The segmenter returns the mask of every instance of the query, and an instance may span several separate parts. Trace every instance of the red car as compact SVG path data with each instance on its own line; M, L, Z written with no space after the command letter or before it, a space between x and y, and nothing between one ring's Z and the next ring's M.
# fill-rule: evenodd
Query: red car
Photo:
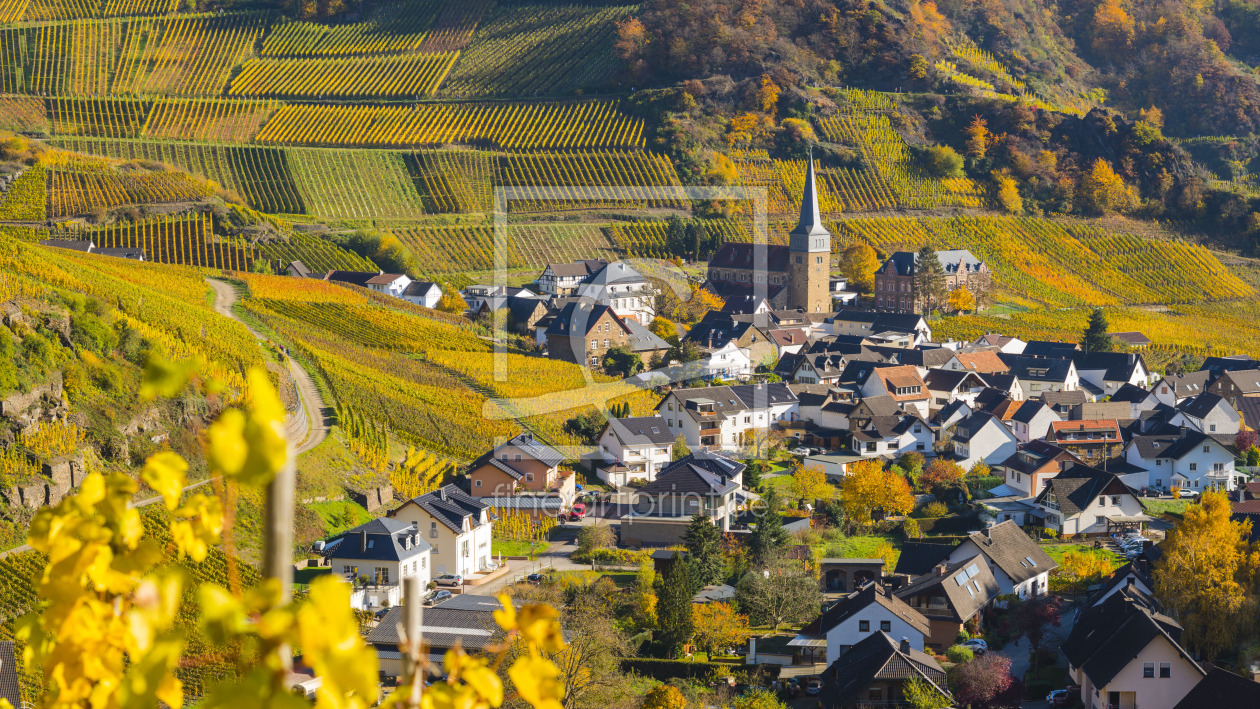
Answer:
M586 511L585 505L581 503L577 503L571 508L570 517L571 521L577 521L585 517Z

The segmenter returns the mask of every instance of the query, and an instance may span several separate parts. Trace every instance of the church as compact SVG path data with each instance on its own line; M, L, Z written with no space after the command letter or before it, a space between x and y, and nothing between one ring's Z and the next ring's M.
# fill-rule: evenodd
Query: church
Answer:
M725 300L763 295L758 286L764 282L764 296L773 310L795 309L811 313L829 312L833 310L829 294L831 237L823 224L819 209L814 163L811 155L808 165L798 224L789 234L789 245L764 244L764 261L755 260L758 246L750 243L724 243L709 263L707 286Z

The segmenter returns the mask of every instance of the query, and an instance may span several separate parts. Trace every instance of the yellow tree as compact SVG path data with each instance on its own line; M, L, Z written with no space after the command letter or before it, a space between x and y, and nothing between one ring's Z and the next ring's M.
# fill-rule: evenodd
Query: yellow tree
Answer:
M910 486L903 476L888 470L878 460L862 460L853 464L841 483L840 496L849 517L860 524L870 523L874 510L879 509L890 515L905 514L913 510L914 498Z
M1155 594L1183 625L1185 643L1206 658L1215 658L1221 651L1235 647L1238 639L1249 635L1255 626L1257 605L1254 591L1257 568L1260 564L1260 553L1247 541L1252 523L1231 521L1231 505L1225 493L1210 491L1203 494L1200 503L1189 507L1161 546L1163 553L1154 570Z
M965 285L961 285L948 293L947 306L951 311L957 312L974 310L976 306L976 301L975 297Z
M453 288L448 287L439 301L437 307L439 311L451 313L461 313L468 309L468 305Z
M873 277L880 264L876 253L872 247L863 242L856 242L846 247L842 254L840 267L842 272L848 280L851 289L866 293L872 292L874 282Z
M1125 50L1131 45L1135 32L1135 22L1118 0L1104 0L1095 11L1093 19L1093 48L1102 55L1114 56Z
M976 114L971 123L963 130L967 137L966 144L966 151L969 156L979 159L985 157L991 134L987 127L987 121L982 117Z
M1078 192L1081 204L1085 210L1098 214L1104 214L1114 211L1125 211L1136 205L1136 198L1131 189L1124 182L1121 176L1116 173L1108 161L1098 157L1089 171L1082 175Z
M686 709L687 702L685 697L678 688L671 685L662 684L652 688L645 696L640 709Z
M693 604L693 617L694 629L693 640L697 647L711 657L713 649L722 649L742 644L749 635L749 621L746 615L736 613L733 607L726 603Z
M656 316L649 325L649 330L660 338L673 344L677 343L679 335L676 324L672 321L660 316Z
M799 500L809 502L818 499L825 499L830 500L834 496L832 486L827 482L825 472L820 466L814 465L807 466L798 463L794 468L790 485L792 496Z
M991 174L994 180L995 196L996 201L1007 213L1016 214L1023 212L1023 202L1015 179L1008 173L1004 171L995 171Z
M776 113L777 105L781 91L780 87L774 82L768 74L762 74L760 81L760 86L757 95L761 110L771 115Z

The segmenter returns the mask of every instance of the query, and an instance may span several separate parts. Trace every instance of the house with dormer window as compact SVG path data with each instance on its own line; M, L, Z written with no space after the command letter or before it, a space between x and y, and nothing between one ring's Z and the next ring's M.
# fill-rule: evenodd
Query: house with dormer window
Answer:
M1207 392L1185 399L1176 406L1177 412L1168 421L1173 425L1186 425L1206 434L1213 435L1227 435L1232 436L1238 433L1241 427L1242 419L1237 409L1222 397L1214 393Z
M732 518L737 512L744 465L722 455L708 452L697 452L674 462L664 468L654 481L640 488L635 494L635 501L629 514L621 518L621 539L624 546L667 546L680 543L693 516L700 514L706 516L723 532L730 531Z
M1151 388L1150 399L1143 408L1150 408L1157 404L1163 404L1174 407L1186 399L1204 393L1211 382L1211 372L1206 370L1166 376Z
M572 472L559 469L565 456L553 448L535 439L532 433L524 431L476 459L468 468L471 495L475 497L509 497L527 493L556 495L570 504L575 496L575 479Z
M619 487L627 484L632 480L653 481L661 470L672 461L675 437L661 415L647 417L611 418L598 438L599 448L598 455L603 463L596 463L596 473L606 483Z
M1072 420L1051 422L1050 429L1044 439L1066 450L1087 463L1102 461L1119 455L1124 445L1118 422L1114 419L1098 419L1094 420Z
M449 484L434 491L409 500L388 514L387 519L409 525L431 547L432 575L456 574L468 579L472 574L488 569L491 561L491 538L493 521L487 503L464 492L455 485Z
M432 548L415 526L394 519L385 518L374 520L349 530L329 541L324 548L323 555L328 561L333 575L344 579L352 588L351 604L354 608L370 610L398 605L402 599L401 586L403 578L417 577L422 588L428 584L431 577L430 559Z
M1245 476L1235 470L1234 453L1217 439L1196 430L1186 428L1170 434L1134 436L1124 450L1125 461L1148 471L1143 486L1166 490L1175 485L1197 492L1207 489L1232 490L1245 480Z
M929 424L915 413L903 413L895 416L876 416L862 421L860 426L852 427L851 447L854 453L865 458L894 458L909 452L918 452L925 455L932 455L933 444L935 433Z
M692 450L702 449L735 451L744 446L750 438L782 422L789 422L796 419L798 399L787 385L780 383L767 384L681 388L672 390L656 408L656 412L664 418L673 438L682 435Z
M1083 464L1077 464L1051 478L1044 489L1034 500L1040 511L1035 515L1042 520L1045 528L1055 530L1062 535L1104 535L1136 529L1150 521L1136 493L1115 474Z

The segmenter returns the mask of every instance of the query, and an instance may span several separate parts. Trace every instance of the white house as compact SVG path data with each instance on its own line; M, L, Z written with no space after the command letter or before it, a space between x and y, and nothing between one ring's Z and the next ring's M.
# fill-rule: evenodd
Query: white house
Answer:
M621 262L615 262L609 264L576 285L577 295L592 298L601 304L611 307L616 314L624 320L634 320L645 326L649 325L655 316L655 294L651 283L634 269Z
M621 541L625 546L668 546L680 543L693 516L699 514L706 516L723 532L730 531L731 521L738 508L744 465L723 456L700 451L674 462L662 470L656 480L638 489L631 512L621 518Z
M1149 386L1150 373L1141 354L1114 352L1075 352L1072 356L1078 374L1081 380L1093 386L1103 396L1110 396L1126 384L1138 386L1145 388Z
M624 486L634 479L653 481L660 470L672 461L675 438L664 418L659 415L630 418L610 418L605 428L598 438L603 465L597 464L596 473L606 483L615 486Z
M703 372L700 376L712 378L716 377L725 379L734 378L746 378L754 372L754 364L747 348L738 347L734 341L729 341L722 346L708 353L706 359L701 361Z
M896 416L877 416L863 422L861 426L853 428L851 446L854 453L866 458L882 457L887 458L896 457L909 452L917 452L927 455L931 454L935 434L929 424L916 414L909 413Z
M1080 388L1080 377L1072 360L1018 355L1000 355L1002 360L1010 367L1009 373L1017 379L1022 390L1028 398L1039 398L1044 392L1073 391Z
M1114 474L1078 463L1050 479L1043 490L1034 500L1044 516L1046 528L1056 530L1062 535L1106 535L1118 531L1133 529L1150 520L1145 514L1143 506L1133 490Z
M1023 352L1027 344L1018 338L1005 336L999 334L989 333L978 338L971 344L978 348L995 348L1001 352L1011 354L1019 354Z
M1213 437L1192 429L1184 429L1180 434L1171 435L1134 436L1123 451L1126 462L1147 470L1145 486L1166 489L1176 485L1196 492L1211 488L1233 489L1246 479L1235 470L1233 453Z
M1158 382L1151 389L1151 402L1144 408L1150 408L1156 403L1162 403L1174 407L1186 399L1198 395L1207 391L1211 378L1211 372L1206 369L1194 372L1166 376Z
M969 470L977 463L982 461L992 466L1002 463L1017 451L1019 442L1015 435L997 417L982 411L973 414L955 425L952 430L952 440L956 461L965 470Z
M1182 400L1177 406L1177 413L1169 419L1169 423L1176 425L1186 425L1208 435L1233 435L1239 432L1241 425L1241 415L1228 401L1214 393L1207 392Z
M1031 441L1044 439L1050 429L1053 422L1062 420L1060 416L1040 400L1027 400L1022 402L1020 406L1010 418L1011 429L1020 443L1027 443Z
M860 588L842 598L801 630L787 645L806 657L806 664L829 664L853 646L879 632L884 632L895 638L907 638L912 648L920 651L924 650L924 638L931 635L930 622L925 616L891 593L882 585L873 581L869 581Z
M1021 598L1045 594L1048 590L1048 576L1058 565L1013 521L1008 520L969 535L967 539L953 549L948 558L949 563L957 563L980 554L985 556L1003 594L1016 594Z
M974 372L939 369L928 370L924 380L930 398L929 409L935 411L944 407L954 401L963 401L974 407L977 394L988 385L982 377Z
M334 270L325 273L324 280L355 285L394 297L401 297L403 292L411 282L410 278L403 274L392 274L380 272L366 272L338 271Z
M430 559L432 548L412 525L383 517L347 531L333 540L325 547L324 554L329 560L333 575L343 578L352 585L352 607L369 610L398 605L401 601L402 578L417 577L422 589L429 583L431 576Z
M609 263L603 259L594 259L567 263L548 264L537 280L540 291L545 294L552 296L572 296L580 283Z
M403 290L399 297L409 302L429 308L436 308L443 294L441 289L436 283L421 281L412 281Z
M451 483L434 491L410 500L389 513L388 517L411 526L432 548L432 575L455 574L467 579L475 573L490 569L492 522L486 502L470 496Z
M756 445L756 439L767 434L777 422L794 420L797 410L797 397L784 383L704 387L672 390L656 408L656 412L664 418L672 436L682 435L692 450L704 448L736 451L749 444Z

